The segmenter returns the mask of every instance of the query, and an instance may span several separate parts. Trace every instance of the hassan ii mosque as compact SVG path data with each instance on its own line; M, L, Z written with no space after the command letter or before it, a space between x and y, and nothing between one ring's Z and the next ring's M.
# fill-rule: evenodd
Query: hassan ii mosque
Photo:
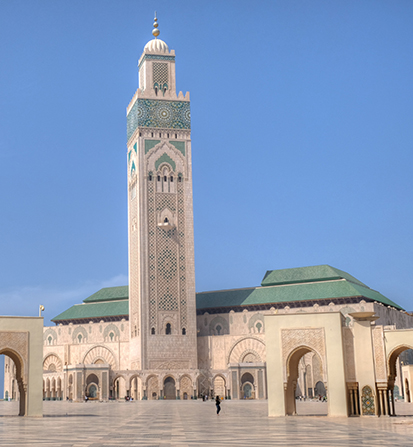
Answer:
M327 396L329 401L342 403L341 409L329 407L329 414L392 414L394 398L399 393L409 400L410 367L400 365L399 354L413 345L413 317L392 301L349 274L329 265L265 271L259 287L195 293L190 95L176 92L175 53L159 36L158 23L155 17L153 39L146 44L138 63L139 86L127 108L127 153L129 268L129 285L102 289L53 318L55 326L43 328L43 399L48 400L119 399L129 396L135 400L172 399L196 399L204 395L219 395L229 399L266 399L283 395L281 409L270 405L270 415L294 414L294 396ZM5 398L19 398L15 364L6 356L5 363ZM405 335L409 334L412 343L403 342Z

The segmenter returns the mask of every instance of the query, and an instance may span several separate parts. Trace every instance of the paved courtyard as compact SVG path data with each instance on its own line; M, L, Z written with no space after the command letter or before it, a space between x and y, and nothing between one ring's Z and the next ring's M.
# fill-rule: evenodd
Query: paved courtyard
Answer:
M299 416L273 419L267 417L267 402L257 401L228 401L223 403L221 415L216 416L214 403L198 401L154 401L97 403L44 402L44 417L37 419L12 416L17 413L17 403L0 402L0 446L36 445L57 447L140 446L276 446L413 446L413 417L405 416L390 418L330 418L319 416ZM323 403L299 403L301 413L313 414L326 411ZM398 404L398 411L413 414L411 404Z

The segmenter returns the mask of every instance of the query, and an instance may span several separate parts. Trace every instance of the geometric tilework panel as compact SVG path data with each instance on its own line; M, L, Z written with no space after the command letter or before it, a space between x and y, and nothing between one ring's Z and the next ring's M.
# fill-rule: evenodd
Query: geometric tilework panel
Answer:
M375 415L375 409L374 398L372 390L369 386L364 386L362 390L362 395L361 399L362 403L362 414L365 415Z
M150 99L137 99L127 116L127 139L128 141L137 127L168 128L177 129L190 129L190 103L186 101L148 100Z
M149 248L148 252L149 276L149 327L155 329L155 333L160 333L158 327L158 312L172 311L178 312L181 328L187 328L186 289L186 275L185 266L186 262L185 251L185 218L183 194L184 195L183 182L177 182L177 189L176 194L155 192L155 181L148 181L148 236ZM166 209L175 214L178 206L176 228L168 231L157 227L157 215Z

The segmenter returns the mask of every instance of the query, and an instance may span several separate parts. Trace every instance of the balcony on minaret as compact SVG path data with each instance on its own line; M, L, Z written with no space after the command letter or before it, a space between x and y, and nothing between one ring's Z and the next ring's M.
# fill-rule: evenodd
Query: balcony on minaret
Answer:
M175 226L166 216L161 223L160 221L158 224L158 227L166 231L169 231L175 228Z

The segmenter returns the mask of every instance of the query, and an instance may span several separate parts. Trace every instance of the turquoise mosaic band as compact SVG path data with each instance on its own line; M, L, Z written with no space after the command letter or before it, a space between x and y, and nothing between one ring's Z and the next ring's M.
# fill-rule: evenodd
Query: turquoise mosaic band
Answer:
M127 116L127 140L129 140L138 127L160 128L171 129L190 129L190 103L187 101L173 101L159 100L137 99Z
M160 60L175 61L175 56L168 56L156 55L152 55L146 54L142 59L139 64L138 67L139 70L143 64L145 60Z

